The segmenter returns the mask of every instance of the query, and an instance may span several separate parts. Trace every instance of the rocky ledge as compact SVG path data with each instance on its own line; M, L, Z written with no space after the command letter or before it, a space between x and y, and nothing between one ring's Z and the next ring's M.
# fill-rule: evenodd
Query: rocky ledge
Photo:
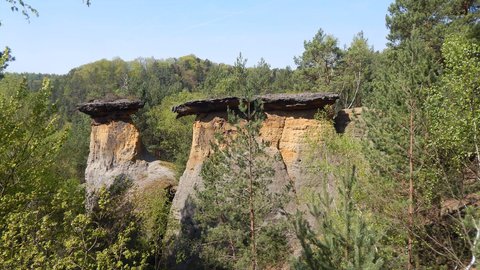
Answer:
M113 113L117 113L121 112L126 113L131 113L135 112L139 109L144 107L144 102L139 100L119 99L114 101L102 100L94 100L90 102L80 104L76 107L79 111L89 115L94 118L98 117L102 117Z
M302 93L298 94L274 94L255 96L254 99L263 101L264 111L272 111L277 110L281 111L304 110L321 108L327 105L334 104L339 97L339 94L329 93ZM209 99L192 101L173 107L171 111L177 113L177 118L184 116L205 113L225 111L229 108L233 110L237 109L243 98L235 97L225 97L227 98Z

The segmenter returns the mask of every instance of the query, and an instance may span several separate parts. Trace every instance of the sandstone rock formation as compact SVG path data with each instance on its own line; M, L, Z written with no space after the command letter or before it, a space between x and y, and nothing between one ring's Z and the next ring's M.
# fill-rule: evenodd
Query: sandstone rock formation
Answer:
M132 122L131 115L144 106L143 102L124 99L113 101L104 101L98 100L78 105L78 110L91 116L92 120L92 128L90 142L90 148L85 175L87 194L92 194L97 190L103 186L109 187L117 176L123 176L131 180L137 189L143 189L153 185L166 188L175 184L175 180L174 171L169 167L167 163L157 160L147 153L141 143L139 131ZM87 202L87 207L91 206L91 202Z
M295 190L300 193L302 188L308 185L308 179L305 175L305 166L308 144L308 139L311 134L321 134L322 129L333 128L332 122L316 120L315 115L318 111L324 111L325 106L334 104L339 95L333 94L305 93L303 94L288 94L257 96L264 102L264 110L267 116L260 131L260 138L269 144L269 153L273 156L277 154L281 158L274 163L274 168L276 172L275 179L272 188L281 188L289 183L293 184ZM188 219L191 214L188 204L188 198L193 195L195 186L202 186L202 181L200 173L203 162L208 158L212 150L211 145L217 132L226 135L231 134L231 127L227 121L227 107L233 110L237 108L242 99L231 97L230 98L193 101L174 107L172 111L177 112L178 117L191 114L197 115L193 128L193 137L190 155L185 171L180 180L172 205L172 212L175 218L179 220Z

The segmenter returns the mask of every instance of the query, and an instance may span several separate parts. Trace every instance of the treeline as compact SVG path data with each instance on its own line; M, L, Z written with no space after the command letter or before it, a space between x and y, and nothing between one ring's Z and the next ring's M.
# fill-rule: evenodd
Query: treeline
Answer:
M389 32L387 49L376 53L360 32L345 49L334 36L319 30L312 39L304 42L304 52L295 58L296 68L273 69L263 60L248 69L241 54L233 65L217 64L191 55L173 59L102 60L73 69L67 75L3 74L0 87L0 268L9 269L35 268L44 269L112 269L143 268L160 269L165 266L165 236L170 199L164 193L138 198L138 206L122 199L129 181L119 181L118 187L101 191L95 214L86 214L83 205L84 191L81 187L88 149L90 119L75 111L76 104L98 98L136 97L145 101L147 106L133 119L140 129L147 149L161 159L174 162L181 174L185 165L191 141L191 118L175 119L170 107L192 99L237 95L294 92L334 92L342 94L336 109L362 107L367 130L361 139L327 132L317 141L312 137L312 172L319 182L334 181L340 195L333 204L328 192L309 202L317 225L314 229L301 217L291 217L286 224L260 232L263 219L254 230L239 221L255 210L222 204L212 208L216 201L213 182L238 190L253 190L252 182L238 182L233 187L224 173L234 149L245 152L245 143L236 143L210 160L202 173L206 180L205 191L198 193L200 207L205 215L196 218L198 228L204 232L200 237L184 240L186 250L179 252L178 261L194 256L211 268L266 267L290 264L297 269L474 269L480 250L480 218L478 209L480 185L480 17L479 4L472 0L397 0L389 6L386 22ZM284 242L286 233L296 233L303 251L299 258L289 262ZM5 49L0 56L0 73L12 59L10 49ZM254 160L239 159L238 164L253 164L269 180L269 172ZM263 198L235 199L236 194L220 193L239 205ZM253 120L241 139L245 141L255 135L257 125ZM241 166L237 179L250 179ZM226 239L234 239L223 244L210 245ZM270 207L258 216L269 216ZM269 182L258 182L258 187L263 188ZM257 231L260 240L250 236ZM129 211L139 207L142 211Z

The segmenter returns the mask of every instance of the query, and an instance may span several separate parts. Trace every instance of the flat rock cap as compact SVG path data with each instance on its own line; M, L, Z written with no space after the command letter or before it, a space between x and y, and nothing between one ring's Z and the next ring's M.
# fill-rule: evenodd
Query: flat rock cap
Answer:
M120 99L112 101L99 100L95 100L90 102L80 104L76 107L79 111L89 115L92 117L99 117L106 116L110 114L119 113L117 112L133 113L139 109L144 107L144 102L139 100Z
M329 93L301 93L297 94L272 94L256 96L252 99L257 100L261 100L263 103L264 111L270 111L277 110L281 111L304 110L322 108L326 105L334 104L339 97L339 94ZM173 112L177 113L177 118L188 115L205 113L226 111L228 107L233 110L237 109L241 101L245 103L245 99L237 97L227 97L225 98L209 99L192 101L181 104L172 108Z

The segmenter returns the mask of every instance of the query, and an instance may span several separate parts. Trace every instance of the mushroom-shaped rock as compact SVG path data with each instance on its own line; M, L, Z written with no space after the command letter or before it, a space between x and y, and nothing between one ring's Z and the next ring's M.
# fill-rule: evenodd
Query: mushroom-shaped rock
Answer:
M144 190L152 186L159 187L157 186L170 187L176 184L175 175L172 166L153 157L146 152L141 142L139 129L132 123L131 115L144 106L143 102L138 100L118 99L120 100L108 101L96 100L78 105L78 110L91 116L92 120L92 126L90 142L90 148L85 175L86 184L88 196L87 199L87 208L91 208L94 202L91 195L97 190L103 186L108 187L114 183L115 178L121 177L133 181L133 188Z

